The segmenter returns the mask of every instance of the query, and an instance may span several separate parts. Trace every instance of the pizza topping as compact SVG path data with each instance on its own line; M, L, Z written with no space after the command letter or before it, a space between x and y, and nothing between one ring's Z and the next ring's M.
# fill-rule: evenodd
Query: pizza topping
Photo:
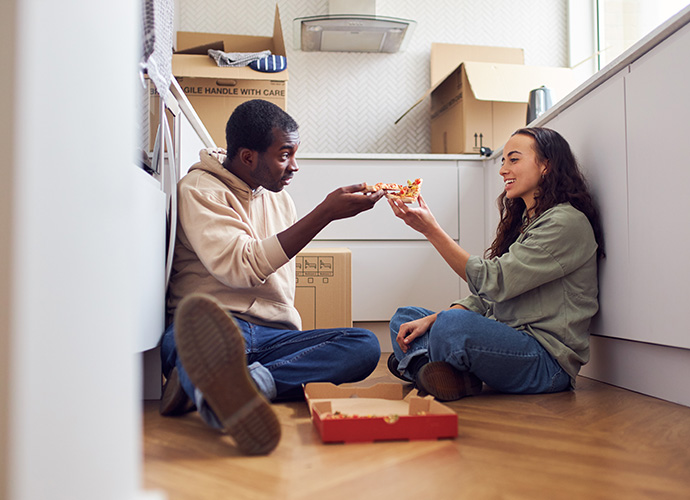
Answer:
M423 180L418 178L413 181L408 180L406 184L378 183L372 186L368 185L365 186L365 191L370 192L374 192L380 190L386 191L386 196L390 199L398 199L406 203L411 203L417 200L420 193Z
M402 186L397 184L389 183L383 183L381 182L374 185L365 185L365 191L370 192L375 192L380 190L389 191L399 191Z

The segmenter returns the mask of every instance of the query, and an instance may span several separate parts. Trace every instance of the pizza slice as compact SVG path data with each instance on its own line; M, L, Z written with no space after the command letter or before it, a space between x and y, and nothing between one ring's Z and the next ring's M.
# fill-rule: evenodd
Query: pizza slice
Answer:
M417 200L421 190L423 179L419 178L412 181L408 180L406 184L384 183L378 183L374 185L365 185L365 192L374 192L380 190L384 190L388 199L398 199L406 203L412 203Z
M421 192L422 179L418 178L413 181L408 180L406 185L401 185L399 190L385 193L388 199L398 199L404 203L408 204L417 201L418 198Z
M365 192L375 192L381 190L383 190L387 192L392 191L399 191L402 186L397 184L391 183L384 183L380 182L374 185L365 185Z

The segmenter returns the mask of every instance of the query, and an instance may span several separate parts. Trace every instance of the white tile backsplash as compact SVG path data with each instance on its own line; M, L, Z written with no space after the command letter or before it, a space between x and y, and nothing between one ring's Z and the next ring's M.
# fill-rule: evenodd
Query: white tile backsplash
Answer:
M428 101L419 106L396 125L394 121L425 92L429 84L429 55L431 42L517 47L525 49L525 64L541 66L566 66L568 61L567 0L432 0L425 2L414 0L377 0L378 15L412 19L418 22L406 51L393 54L303 52L293 49L293 18L328 13L328 0L278 0L286 44L290 78L288 88L288 110L300 124L302 139L301 151L305 153L380 153L403 154L428 153L430 149ZM177 0L179 30L271 36L276 0L228 1L224 0Z

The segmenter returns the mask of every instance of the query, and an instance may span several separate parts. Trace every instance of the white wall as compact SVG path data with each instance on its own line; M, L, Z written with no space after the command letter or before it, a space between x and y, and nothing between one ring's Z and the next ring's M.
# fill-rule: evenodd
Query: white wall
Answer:
M377 14L416 20L417 25L406 51L393 54L331 53L302 52L293 49L293 18L328 13L328 0L278 0L286 44L290 80L288 84L288 110L301 125L302 153L380 153L417 154L430 152L429 101L420 105L395 126L395 122L429 87L429 55L432 42L515 47L525 49L525 64L539 66L568 66L568 0L437 0L422 2L415 0L377 0ZM244 0L233 2L222 0L177 0L179 30L271 36L276 0Z
M50 2L39 0L3 0L1 14L3 82L0 100L3 180L0 226L5 236L0 250L1 302L0 338L9 351L1 353L0 390L4 418L0 419L3 459L0 463L0 497L10 500L64 499L69 500L120 500L140 497L140 436L139 369L132 336L136 307L131 298L137 279L132 267L138 244L129 237L139 201L131 195L135 136L135 90L141 17L137 1L77 0Z

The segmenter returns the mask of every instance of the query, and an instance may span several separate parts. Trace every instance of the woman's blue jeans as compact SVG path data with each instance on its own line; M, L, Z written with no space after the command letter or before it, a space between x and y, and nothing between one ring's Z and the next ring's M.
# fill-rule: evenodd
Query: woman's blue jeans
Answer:
M435 312L419 307L402 307L397 310L390 323L390 329L394 353L399 362L398 368L407 378L414 380L414 375L407 370L408 365L415 356L426 355L430 361L446 361L460 371L468 371L474 374L490 387L500 392L528 394L556 392L570 388L570 377L536 339L525 333L471 311L456 308L440 312L436 320L428 332L412 341L407 352L403 353L396 341L397 332L402 324L430 315Z
M269 400L299 398L303 393L302 384L313 382L349 383L364 379L375 369L380 359L380 347L377 337L368 330L357 328L340 328L299 331L278 329L256 325L237 318L233 318L243 334L248 367L251 376L260 391ZM192 400L196 401L195 389L178 357L174 336L174 323L166 329L162 339L161 352L163 373L167 375L177 366L181 386Z

